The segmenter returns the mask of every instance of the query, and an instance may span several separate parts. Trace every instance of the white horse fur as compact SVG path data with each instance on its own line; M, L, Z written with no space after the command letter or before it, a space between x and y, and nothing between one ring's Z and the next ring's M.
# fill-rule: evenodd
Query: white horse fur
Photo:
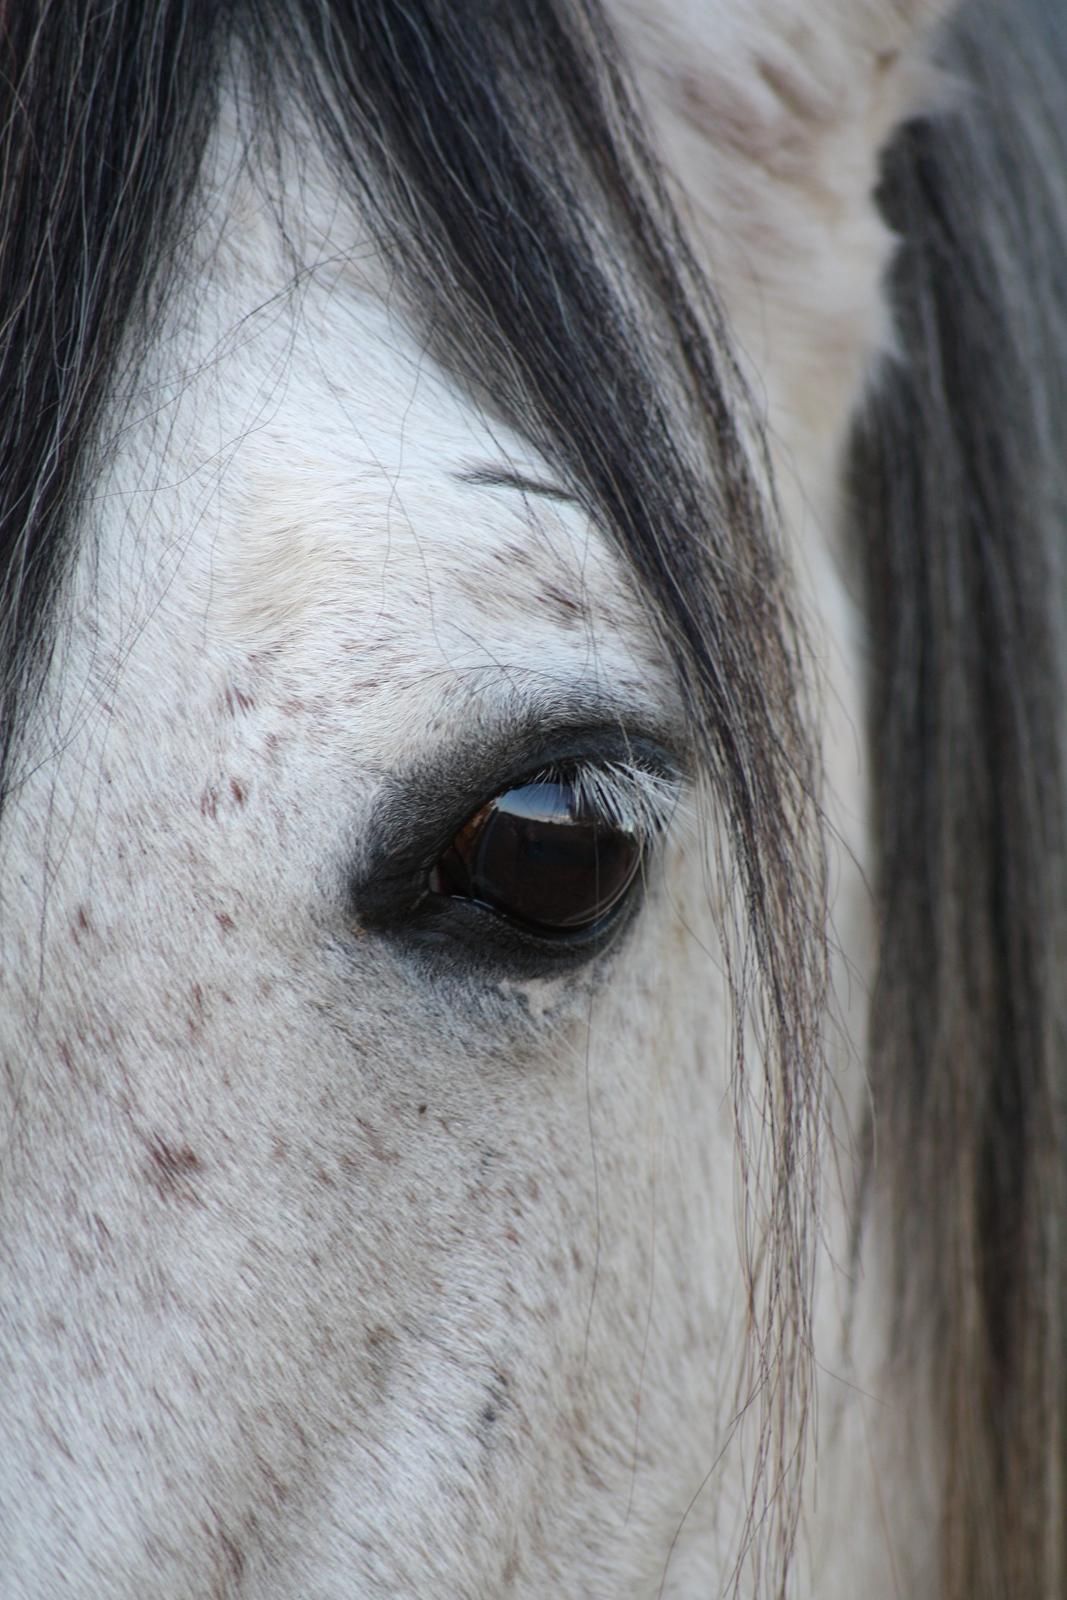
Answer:
M739 1136L759 1140L757 1073L752 1125L739 1124L731 1088L733 1008L720 954L731 882L707 878L707 798L623 764L613 799L650 838L645 905L618 944L572 975L460 984L421 975L367 929L340 940L338 894L388 786L521 718L676 728L678 695L630 576L573 501L486 480L490 471L551 485L551 472L524 440L488 419L431 360L391 298L389 270L314 147L281 151L284 191L245 153L242 87L232 83L211 149L196 257L131 393L112 397L112 432L61 601L52 669L26 736L33 769L4 816L0 1028L5 1120L0 1590L11 1600L207 1600L596 1596L630 1600L762 1592L759 1433L743 1260L760 1210L739 1174ZM803 1500L787 1593L824 1600L935 1593L937 1444L926 1434L921 1373L903 1387L890 1357L880 1239L870 1226L855 1259L856 1133L868 1103L862 1052L872 933L861 660L863 629L839 548L842 449L850 416L894 338L882 286L893 243L872 202L880 149L903 117L939 91L924 65L937 8L885 0L617 0L614 20L701 263L715 284L767 430L824 737L835 974L828 1038L813 1308L816 1401L801 1419Z

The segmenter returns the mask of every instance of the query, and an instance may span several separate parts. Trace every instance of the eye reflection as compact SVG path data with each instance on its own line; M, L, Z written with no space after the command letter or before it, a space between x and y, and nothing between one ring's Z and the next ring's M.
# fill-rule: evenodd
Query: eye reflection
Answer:
M601 920L620 902L635 879L642 860L642 841L580 798L574 781L545 777L515 787L493 798L467 820L433 869L429 886L433 892L491 906L515 921L543 931L563 933L587 928Z

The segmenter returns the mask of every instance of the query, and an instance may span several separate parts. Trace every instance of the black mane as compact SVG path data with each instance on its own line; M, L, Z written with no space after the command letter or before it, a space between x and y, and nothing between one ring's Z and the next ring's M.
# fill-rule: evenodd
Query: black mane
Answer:
M1067 767L1064 750L1067 588L1067 26L1052 7L1033 0L1010 8L987 3L965 7L946 53L946 68L966 86L953 111L906 127L885 161L883 207L903 241L891 282L903 350L861 419L852 469L856 530L866 568L873 651L870 697L880 869L881 966L873 1011L872 1068L882 1171L876 1190L887 1204L896 1249L898 1341L911 1359L931 1361L943 1448L943 1591L946 1600L1046 1597L1067 1592L1067 1384L1067 1254Z

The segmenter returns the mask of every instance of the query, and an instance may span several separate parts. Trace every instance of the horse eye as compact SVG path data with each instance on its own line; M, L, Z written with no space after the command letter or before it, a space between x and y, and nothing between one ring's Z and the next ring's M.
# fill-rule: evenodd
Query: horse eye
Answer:
M504 791L479 809L463 825L433 869L429 882L432 892L487 905L520 923L542 932L565 933L587 929L604 918L620 902L635 879L642 860L642 841L581 801L572 782L540 779Z

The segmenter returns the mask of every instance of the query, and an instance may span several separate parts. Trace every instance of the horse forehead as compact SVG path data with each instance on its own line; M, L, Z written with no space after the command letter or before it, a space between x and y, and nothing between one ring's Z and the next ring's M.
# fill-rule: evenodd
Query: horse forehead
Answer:
M393 652L416 631L426 656L466 661L495 647L537 646L555 653L596 635L602 650L625 639L628 649L647 645L643 620L625 576L602 535L578 509L521 487L471 481L482 468L471 452L428 437L395 473L365 458L360 462L296 445L290 435L284 445L259 441L227 488L227 538L214 549L212 604L224 634L260 645L294 645L311 630L340 634L372 656Z
M631 578L605 535L575 503L529 489L565 490L524 438L474 403L430 357L416 330L397 309L393 272L324 168L293 180L294 234L281 249L275 210L232 157L233 131L224 113L218 135L217 175L208 179L223 229L206 228L188 289L173 308L174 328L144 375L145 423L118 474L116 503L126 499L133 513L115 517L106 537L119 554L115 586L141 588L146 546L171 551L176 529L192 528L176 591L168 555L159 566L171 596L187 595L195 632L206 616L212 637L257 652L314 650L313 671L324 671L324 655L349 651L375 672L500 666L600 662L640 683L664 682L661 656ZM162 486L145 518L145 483ZM163 390L173 397L160 411L156 397Z
M300 312L313 337L291 360L283 398L272 403L269 419L245 433L217 479L218 515L207 520L187 580L194 613L206 615L214 638L239 650L285 658L329 675L342 657L394 682L440 672L519 668L590 676L604 670L647 691L650 670L662 679L660 654L634 586L602 530L573 502L521 438L483 416L425 357L414 336L373 300L328 292ZM262 364L237 351L224 378L247 412L253 410ZM200 464L214 461L222 446L197 422L202 410L195 389L185 397L194 432L186 444L195 480Z

